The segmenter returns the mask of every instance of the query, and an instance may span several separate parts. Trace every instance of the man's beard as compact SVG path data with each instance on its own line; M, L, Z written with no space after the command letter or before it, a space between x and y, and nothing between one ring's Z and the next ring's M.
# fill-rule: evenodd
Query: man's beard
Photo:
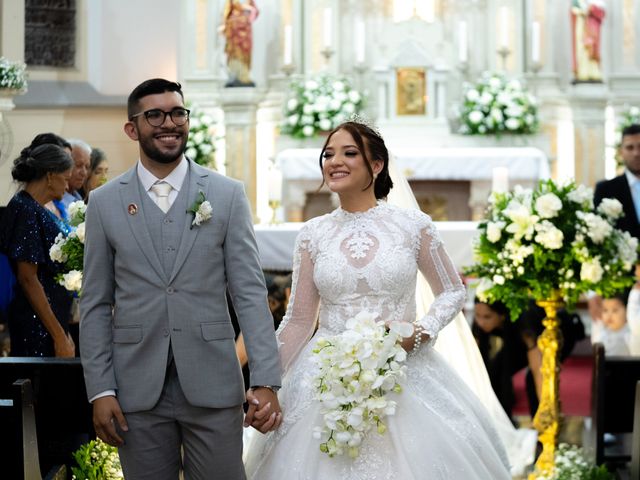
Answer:
M181 132L162 132L169 134L174 133L181 135L182 141L180 146L175 153L164 153L153 144L154 139L152 135L144 138L140 138L140 146L147 157L159 163L165 164L169 164L174 162L181 157L185 149L187 141L187 135Z

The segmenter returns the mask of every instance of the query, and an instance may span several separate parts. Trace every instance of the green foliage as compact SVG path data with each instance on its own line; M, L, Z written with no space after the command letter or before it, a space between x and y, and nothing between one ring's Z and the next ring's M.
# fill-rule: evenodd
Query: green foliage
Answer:
M513 79L509 80L504 75L497 73L484 72L474 85L466 84L459 115L461 124L459 133L470 135L507 134L531 134L536 132L539 127L537 101L534 96L530 94L519 80Z
M26 64L19 62L14 62L9 60L4 57L0 57L0 89L10 89L21 90L26 89L27 85Z
M108 445L98 438L83 445L72 454L77 464L71 468L73 480L112 480L124 478L116 447Z
M476 264L466 270L466 274L480 278L476 293L483 302L503 301L509 309L513 320L517 319L532 297L537 300L548 298L557 293L571 310L577 302L580 295L590 290L606 297L633 285L634 279L631 271L637 259L638 241L629 235L614 228L616 220L622 214L622 206L617 200L607 199L594 211L592 189L572 183L558 184L552 180L540 181L535 190L516 188L513 192L492 194L485 219L479 224L480 235L474 247Z
M348 79L324 74L313 79L303 80L294 80L290 86L290 95L286 103L284 115L285 119L281 131L296 138L307 138L315 136L318 132L331 130L362 110L364 103L364 96L352 87Z

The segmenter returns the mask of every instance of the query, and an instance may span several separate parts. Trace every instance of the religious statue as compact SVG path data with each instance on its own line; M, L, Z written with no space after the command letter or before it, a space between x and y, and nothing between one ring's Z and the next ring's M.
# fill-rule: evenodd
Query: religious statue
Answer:
M606 5L604 0L572 0L571 12L573 59L573 70L576 82L600 82L602 78L600 49L601 41L601 29L603 20L605 16Z
M250 78L252 46L252 25L259 13L254 0L226 0L223 17L223 24L220 29L226 39L225 50L227 58L227 66L230 78L226 85L230 87L241 86L256 86Z

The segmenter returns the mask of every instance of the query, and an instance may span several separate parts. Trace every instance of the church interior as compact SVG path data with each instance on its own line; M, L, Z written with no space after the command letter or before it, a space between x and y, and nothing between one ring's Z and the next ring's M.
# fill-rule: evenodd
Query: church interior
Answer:
M626 126L640 123L640 0L4 0L0 0L0 204L5 207L19 187L11 176L12 162L37 134L50 131L66 139L80 139L105 154L110 169L100 182L111 181L137 164L139 147L122 131L127 118L127 96L136 85L151 77L180 82L190 114L190 137L184 154L193 161L242 182L251 207L261 264L281 319L284 294L291 282L292 252L302 222L330 212L340 204L325 184L318 163L328 133L340 123L354 118L374 127L383 136L397 170L407 179L421 210L433 218L458 272L474 264L474 242L493 193L535 187L540 180L569 181L592 188L600 181L620 175L625 170L619 151L621 132ZM577 305L587 334L576 346L563 372L560 395L567 406L563 439L580 444L591 419L592 377L591 317L585 296ZM525 426L531 426L523 371L513 378L516 395L514 417ZM470 324L473 316L473 292L470 288L465 311ZM18 72L18 82L3 83L12 72Z

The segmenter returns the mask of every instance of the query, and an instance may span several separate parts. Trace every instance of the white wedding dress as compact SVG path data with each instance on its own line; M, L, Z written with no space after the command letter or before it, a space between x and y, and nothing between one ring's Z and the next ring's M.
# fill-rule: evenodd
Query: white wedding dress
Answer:
M361 213L349 213L339 208L332 213L308 221L300 232L296 243L292 291L288 311L278 331L281 359L285 373L279 397L284 414L283 424L272 434L254 436L245 458L248 477L254 480L398 479L491 480L510 479L506 452L487 412L478 398L433 347L439 331L457 315L465 301L465 291L430 218L419 211L402 209L380 201L376 207ZM413 322L416 318L415 289L418 268L427 280L435 296L428 312L418 320L433 339L407 358L408 373L403 392L396 397L398 404L396 414L387 418L387 431L381 435L372 430L362 443L360 456L355 460L345 456L329 457L319 449L319 441L312 437L314 427L323 425L312 382L317 369L312 359L313 335L319 317L317 336L330 336L344 331L346 320L363 310L378 312L381 319Z

